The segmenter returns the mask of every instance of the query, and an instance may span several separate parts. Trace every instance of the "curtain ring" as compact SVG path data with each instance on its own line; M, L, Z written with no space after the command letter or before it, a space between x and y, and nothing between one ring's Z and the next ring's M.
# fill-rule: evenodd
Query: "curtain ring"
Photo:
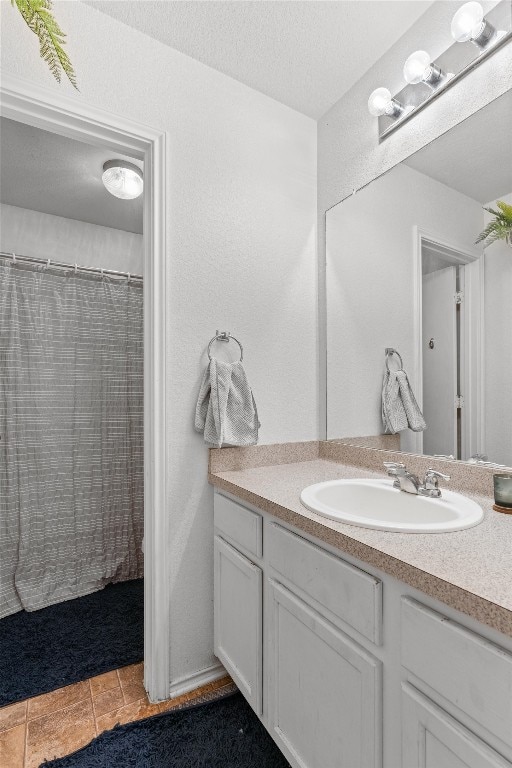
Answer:
M130 272L127 272L127 276L128 276L127 281L129 284L131 277L131 276Z
M50 266L51 261L49 257L47 260L47 263L45 268L48 269Z
M16 262L16 255L13 251L12 254L12 259L14 265Z
M75 275L77 275L78 269L78 267L76 263L74 265L74 271Z

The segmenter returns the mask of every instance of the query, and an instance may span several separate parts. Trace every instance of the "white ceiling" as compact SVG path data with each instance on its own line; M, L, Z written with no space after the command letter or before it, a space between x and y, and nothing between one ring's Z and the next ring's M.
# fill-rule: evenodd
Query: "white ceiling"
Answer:
M111 2L90 2L148 32L154 28L154 36L173 42L174 46L216 67L279 100L309 114L321 114L373 62L393 41L388 32L388 24L397 38L396 15L402 8L401 33L413 19L409 13L413 5L416 17L429 3L380 0L344 0L340 2L258 2L238 0L234 2L154 0ZM101 183L102 165L112 152L0 117L0 202L136 233L142 233L142 197L134 201L120 201L108 193ZM512 164L510 160L510 126L512 122L512 92L508 92L409 158L406 164L484 204L512 191ZM375 10L379 7L379 42L371 40L372 33L364 28ZM370 35L365 44L360 44L366 31ZM322 77L321 72L330 72L330 77Z
M512 90L501 96L441 136L405 161L407 165L474 199L483 204L493 201L512 192L512 143L511 136L512 114Z
M101 180L103 163L107 160L124 156L113 155L112 151L90 145L4 118L0 118L0 165L1 171L0 202L45 213L136 233L142 233L143 210L143 196L133 200L121 200L108 193ZM125 159L142 167L142 163L130 158Z
M432 4L431 0L154 0L85 0L87 4L181 52L186 54L315 119L321 117L406 31Z

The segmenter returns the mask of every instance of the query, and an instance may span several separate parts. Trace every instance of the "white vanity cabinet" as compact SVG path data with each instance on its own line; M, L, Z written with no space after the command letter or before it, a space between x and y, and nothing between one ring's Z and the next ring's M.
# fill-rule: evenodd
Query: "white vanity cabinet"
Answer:
M380 642L381 632L382 585L380 581L277 523L266 520L264 537L266 584L266 601L264 638L267 726L291 764L304 768L344 768L378 768L381 764L381 662L361 646L353 637L364 637L372 643Z
M380 742L380 663L287 588L271 579L268 585L268 621L266 640L267 726L291 764L303 768L376 768L381 765Z
M214 651L231 675L257 714L262 713L262 573L261 569L216 535L214 546L214 617Z
M401 597L401 660L406 679L402 687L402 739L404 768L503 768L512 764L501 755L511 751L512 743L512 654L442 614L408 597ZM502 754L489 746L491 742L497 745Z
M482 740L434 702L421 694L412 686L404 683L402 705L402 768L510 768L510 763Z
M354 636L380 643L382 594L380 580L349 564L268 518L265 522L264 547L261 526L263 516L218 493L215 497L215 600L215 652L244 694L294 768L380 768L382 760L381 735L381 662L358 643Z
M222 496L216 496L215 509L215 523L217 532L214 541L214 651L258 715L262 714L262 642L263 638L262 617L263 593L263 570L251 559L261 554L262 517ZM235 543L237 549L227 542Z
M270 515L215 492L215 651L293 768L512 768L512 641L380 572L368 573L365 564L313 539Z

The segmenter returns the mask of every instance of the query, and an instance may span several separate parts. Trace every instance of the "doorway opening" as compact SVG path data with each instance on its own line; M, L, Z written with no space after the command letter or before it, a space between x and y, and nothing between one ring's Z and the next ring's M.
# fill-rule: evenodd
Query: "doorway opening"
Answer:
M419 272L421 276L417 315L419 331L417 368L422 409L428 428L417 436L419 453L465 460L478 456L480 441L481 359L482 353L481 318L483 309L481 263L478 253L449 244L434 236L421 234L419 238Z
M89 106L81 101L6 74L2 79L0 94L3 117L11 120L92 145L109 149L113 157L124 156L143 162L145 179L143 248L144 362L144 619L144 684L151 702L168 698L170 681L168 552L167 473L166 403L165 391L167 367L165 338L167 325L166 228L165 224L167 173L166 151L167 139L166 133Z
M0 347L4 365L0 371L0 421L2 428L0 459L2 539L1 543L0 640L2 647L0 705L9 704L143 661L143 445L143 191L127 200L110 194L102 182L103 165L111 158L110 150L0 117L1 208L0 261Z

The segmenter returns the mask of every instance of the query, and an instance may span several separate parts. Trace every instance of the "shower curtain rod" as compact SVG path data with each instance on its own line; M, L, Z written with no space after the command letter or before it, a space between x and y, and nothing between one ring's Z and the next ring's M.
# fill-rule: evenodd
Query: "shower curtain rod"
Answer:
M39 264L53 267L61 269L71 270L97 274L128 278L130 280L139 281L143 281L143 276L133 273L100 268L88 267L47 259L26 256L11 252L0 251L0 256L10 258L14 263L18 260L27 263Z

